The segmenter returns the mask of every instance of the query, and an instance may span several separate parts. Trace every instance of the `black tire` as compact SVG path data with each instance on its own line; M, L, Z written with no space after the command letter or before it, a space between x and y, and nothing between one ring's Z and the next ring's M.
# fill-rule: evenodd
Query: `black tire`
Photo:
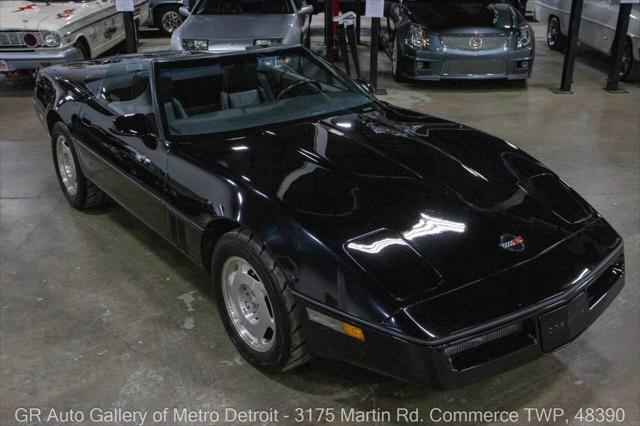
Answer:
M562 51L565 46L566 37L562 34L561 27L561 22L557 16L551 16L548 23L547 30L547 44L550 49L558 51Z
M627 39L623 56L623 63L620 76L620 80L627 82L634 82L640 80L640 62L634 59L633 54L633 49L631 40Z
M302 324L299 310L290 290L290 282L268 249L248 230L241 228L223 235L218 241L212 253L211 276L214 293L221 319L231 340L244 359L253 366L268 373L280 373L306 363L310 357L302 333ZM224 262L233 257L239 257L248 261L266 289L275 324L274 343L267 351L257 351L244 341L232 321L224 299L222 274Z
M52 155L57 178L62 191L69 204L75 208L81 210L100 206L106 203L109 198L100 189L86 178L83 173L79 164L76 149L72 141L71 135L67 127L61 121L54 124L51 134ZM68 148L71 155L69 161L73 161L76 186L75 192L72 193L64 182L57 157L58 153L57 145L60 138L64 139L64 143Z
M81 56L80 60L87 60L91 58L90 52L88 47L84 41L82 40L78 40L74 45L75 48L79 51Z
M392 68L392 75L393 79L397 82L406 82L407 80L403 75L401 69L402 69L400 56L401 58L400 48L399 44L398 37L395 37L393 41L391 56Z
M170 37L173 33L182 23L183 19L179 12L179 7L174 5L170 5L159 7L154 13L154 22L156 26L164 36ZM174 20L178 18L179 22L174 28L167 22L166 28L164 19L166 19L175 23Z

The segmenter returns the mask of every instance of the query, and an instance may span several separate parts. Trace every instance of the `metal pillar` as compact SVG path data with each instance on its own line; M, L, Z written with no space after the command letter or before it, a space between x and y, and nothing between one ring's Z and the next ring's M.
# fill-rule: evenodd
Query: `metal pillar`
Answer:
M325 36L326 58L329 62L334 62L334 45L333 6L333 0L325 0Z
M126 41L126 49L127 53L137 53L137 38L134 20L133 16L133 12L123 12L124 25Z
M572 93L571 90L573 79L575 56L578 41L583 4L583 0L573 0L572 2L568 37L563 66L561 85L559 91L558 89L552 90L556 93Z
M355 0L355 11L357 16L356 17L356 29L355 27L357 44L361 44L361 17L362 5L361 0Z
M380 18L375 18L371 18L371 31L370 54L370 82L377 91L377 82L378 54L378 43L380 24Z
M620 4L615 37L613 43L613 49L612 62L610 67L607 81L606 90L610 92L616 92L627 93L624 91L619 91L619 83L622 60L626 41L632 7L631 3Z
M379 46L380 24L380 18L374 17L371 20L371 31L370 54L370 82L374 89L376 94L382 95L387 93L386 90L378 88L378 54Z

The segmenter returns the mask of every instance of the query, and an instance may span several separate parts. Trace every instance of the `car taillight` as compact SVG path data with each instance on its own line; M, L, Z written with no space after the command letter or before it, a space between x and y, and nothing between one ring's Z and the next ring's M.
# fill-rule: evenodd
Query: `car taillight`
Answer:
M30 47L36 47L38 44L38 39L36 35L32 33L27 33L23 36L23 40L26 45Z

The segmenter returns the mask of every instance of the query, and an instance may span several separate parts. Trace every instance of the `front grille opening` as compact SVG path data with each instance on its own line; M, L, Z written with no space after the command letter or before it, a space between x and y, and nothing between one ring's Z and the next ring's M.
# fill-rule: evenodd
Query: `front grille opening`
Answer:
M493 332L453 345L445 349L445 354L449 357L449 361L453 370L462 371L492 361L519 350L530 345L537 343L535 331L535 324L533 320L528 320L524 322L511 325Z
M625 264L624 263L624 257L620 256L616 261L616 262L609 266L587 289L587 293L589 301L589 307L592 308L605 296L607 292L618 280L624 273Z

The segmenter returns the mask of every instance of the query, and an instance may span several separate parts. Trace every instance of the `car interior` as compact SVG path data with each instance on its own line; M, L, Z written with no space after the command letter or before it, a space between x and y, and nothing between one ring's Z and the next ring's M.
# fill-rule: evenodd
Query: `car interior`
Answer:
M243 59L233 58L214 64L191 67L181 67L162 70L159 75L159 96L168 123L175 128L183 122L194 123L198 120L214 119L229 119L251 113L258 113L257 108L264 114L271 113L289 99L301 96L318 95L330 92L347 91L346 87L328 77L327 73L317 66L306 65L304 74L295 71L290 67L283 64L281 58L249 56ZM294 57L299 62L297 68L301 68L300 57Z

